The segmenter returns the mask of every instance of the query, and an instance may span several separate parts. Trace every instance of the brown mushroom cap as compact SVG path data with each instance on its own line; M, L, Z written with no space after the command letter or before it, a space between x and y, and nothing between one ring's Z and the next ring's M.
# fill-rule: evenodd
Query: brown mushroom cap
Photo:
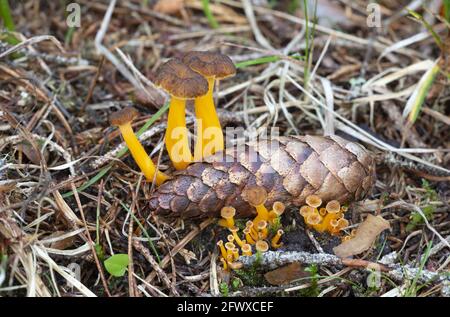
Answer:
M251 186L253 187L245 188L241 196L247 201L250 205L255 206L263 205L266 202L267 198L267 192L263 187L259 186Z
M228 206L226 206L221 209L221 217L226 219L230 219L234 217L236 213L236 209L234 207Z
M128 123L134 120L139 114L138 110L133 107L126 107L110 115L110 121L111 125L118 126Z
M192 51L183 55L183 62L195 71L206 77L215 77L218 79L222 79L228 77L234 76L236 73L236 69L234 64L231 59L227 56L223 54L219 53L202 51Z
M205 95L208 91L208 81L198 73L197 73L184 64L178 59L171 59L160 67L156 77L155 84L165 90L171 95L181 99L193 99Z

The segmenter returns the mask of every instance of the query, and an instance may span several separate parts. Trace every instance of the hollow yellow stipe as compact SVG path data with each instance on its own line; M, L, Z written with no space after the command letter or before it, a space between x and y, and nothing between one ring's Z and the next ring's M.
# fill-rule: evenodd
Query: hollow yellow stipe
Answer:
M197 138L194 149L194 158L196 161L213 154L218 151L222 151L224 148L224 139L221 125L215 108L213 94L215 77L207 77L208 85L208 91L206 95L196 98L194 104L196 117L198 125L198 131Z
M189 145L188 130L186 126L185 113L185 107L186 101L182 99L172 96L170 103L165 140L166 147L170 158L174 166L178 170L185 169L193 160Z

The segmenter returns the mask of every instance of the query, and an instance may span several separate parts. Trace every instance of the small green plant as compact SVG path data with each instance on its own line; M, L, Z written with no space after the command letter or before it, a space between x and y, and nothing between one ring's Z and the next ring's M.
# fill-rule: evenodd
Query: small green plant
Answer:
M425 223L422 215L417 212L412 212L410 221L406 227L406 232L410 232L415 229L419 225ZM432 189L428 181L422 178L422 186L425 190L425 196L423 200L424 201L428 202L437 200L438 196L436 192ZM427 220L431 220L436 209L434 205L429 204L421 209L422 210Z
M209 3L209 0L202 0L202 5L204 13L211 27L211 28L216 29L220 26L219 25L211 11Z
M427 285L418 285L419 279L422 274L423 269L425 265L428 260L432 246L432 242L430 241L427 245L425 252L422 256L420 260L420 264L417 273L414 277L414 278L406 289L404 293L404 297L417 297L417 295L420 290L421 289Z
M444 0L443 3L444 15L444 19L445 17L446 21L450 22L450 0Z
M127 254L115 254L104 261L104 264L106 269L111 275L116 277L120 277L124 276L125 273L129 264L129 259Z
M290 14L294 14L299 7L300 5L300 0L291 0L289 3L288 7L288 11Z
M281 221L280 217L278 217L274 219L272 224L271 225L269 229L270 235L275 235L279 229L280 229L282 225L281 226Z
M228 283L223 282L221 284L220 282L219 289L220 293L225 297L228 297L229 293L229 288L227 284Z
M15 32L15 27L14 20L13 20L8 0L0 0L0 17L3 21L4 28L8 31L11 32ZM12 35L5 31L2 35L0 32L0 39L2 39L8 43L12 45L15 45L21 42Z
M302 291L302 296L313 297L317 297L320 293L320 291L318 283L320 277L319 274L318 267L316 264L312 264L305 268L305 272L308 272L310 275L310 282L311 286L305 290Z
M231 286L233 290L234 291L238 290L240 287L242 283L240 279L236 278L233 278L231 282Z

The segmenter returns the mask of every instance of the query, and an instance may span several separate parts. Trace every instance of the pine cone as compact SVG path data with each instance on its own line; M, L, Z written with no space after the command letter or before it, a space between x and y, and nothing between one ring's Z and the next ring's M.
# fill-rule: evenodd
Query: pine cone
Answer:
M269 195L265 207L270 208L275 201L280 201L289 206L302 206L307 196L315 194L321 197L323 201L337 200L341 203L361 200L368 195L375 181L375 164L371 153L360 145L337 136L324 137L316 136L293 136L275 138L248 143L238 148L227 149L225 153L219 152L202 162L192 164L185 170L176 172L173 179L162 184L151 197L149 202L150 210L158 214L185 218L200 217L219 217L221 208L225 206L235 207L237 217L249 217L255 213L254 209L241 197L244 190L253 186L263 186Z

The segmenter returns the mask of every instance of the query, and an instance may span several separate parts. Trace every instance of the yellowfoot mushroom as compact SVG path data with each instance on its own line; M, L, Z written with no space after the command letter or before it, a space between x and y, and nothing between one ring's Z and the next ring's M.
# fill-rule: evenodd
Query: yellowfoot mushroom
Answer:
M256 250L259 252L263 253L268 251L269 249L269 245L266 241L262 240L258 240L255 245Z
M242 195L247 201L251 206L255 207L256 211L257 211L257 215L253 221L255 225L262 220L269 221L270 217L269 211L267 209L264 205L267 199L267 191L263 187L257 186L253 186L244 190Z
M235 226L234 217L236 213L236 209L235 208L230 206L226 206L221 209L221 217L224 219L220 219L218 223L219 225L230 229L234 227Z
M272 209L269 213L269 221L272 225L273 224L275 220L283 214L285 210L285 204L281 202L274 202Z
M281 237L284 233L285 232L281 229L279 229L275 235L271 240L271 246L276 249L277 248L281 247L283 245L279 241Z
M241 240L241 239L238 234L239 228L235 226L231 228L229 228L230 232L232 232L233 238L234 236L234 241L241 247L245 244L245 240Z
M193 159L189 144L185 115L186 100L196 98L205 95L208 91L208 84L207 80L177 59L171 59L159 68L155 82L155 84L169 93L171 97L169 109L165 141L166 147L170 158L174 166L177 170L184 169L193 161Z
M184 55L183 62L193 70L206 78L208 82L208 93L195 99L195 110L197 121L199 125L196 144L195 145L194 156L195 160L199 160L224 149L224 141L223 134L219 119L216 112L213 95L214 85L215 80L219 80L236 75L236 69L232 61L228 56L219 53L209 52L193 51Z
M131 107L128 107L114 113L110 117L110 123L113 125L118 126L124 140L132 156L147 180L151 180L155 179L157 185L161 184L169 178L169 176L157 170L156 167L140 142L134 133L131 123L139 114L135 108Z
M252 254L252 248L250 244L246 243L241 246L242 255L243 254L245 256L251 256Z

